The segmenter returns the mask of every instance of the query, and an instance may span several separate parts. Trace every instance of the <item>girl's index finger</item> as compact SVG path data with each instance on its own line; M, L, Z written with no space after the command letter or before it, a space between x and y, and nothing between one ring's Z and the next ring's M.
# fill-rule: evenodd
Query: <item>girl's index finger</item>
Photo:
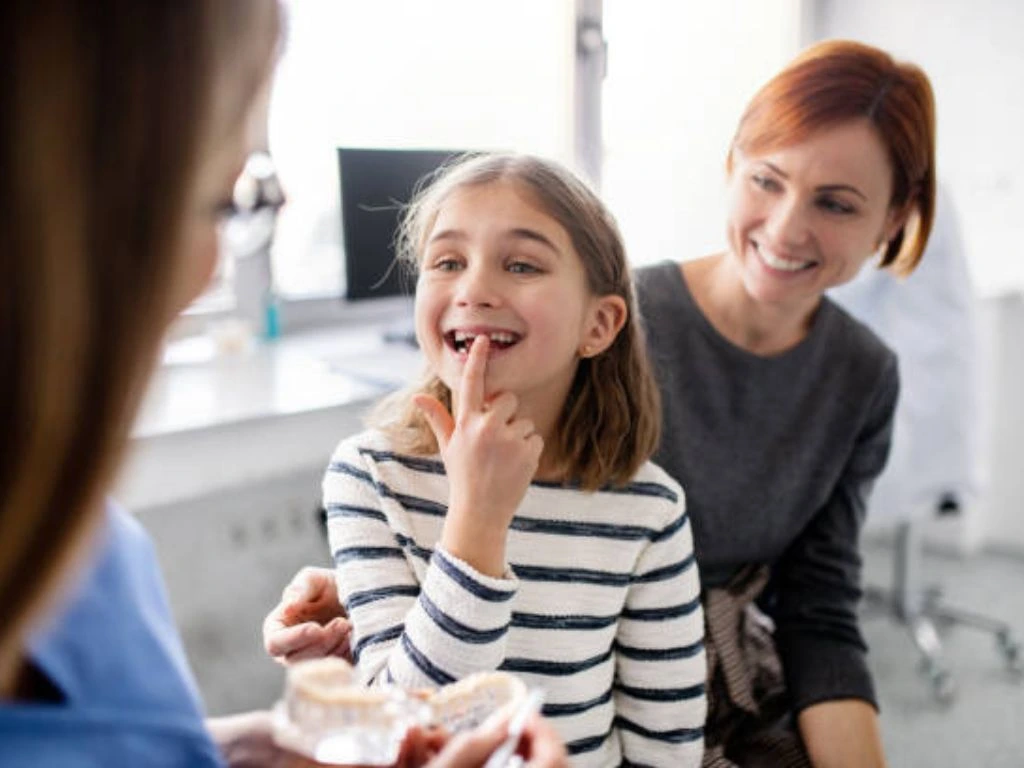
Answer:
M465 411L477 411L482 410L485 400L485 376L490 339L484 334L480 334L473 340L463 372L459 390L459 409Z

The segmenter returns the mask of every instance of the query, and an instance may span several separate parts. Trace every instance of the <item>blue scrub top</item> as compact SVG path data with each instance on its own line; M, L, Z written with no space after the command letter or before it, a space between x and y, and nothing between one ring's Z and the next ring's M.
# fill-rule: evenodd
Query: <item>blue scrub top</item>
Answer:
M6 768L149 766L221 767L221 759L204 726L202 705L171 615L151 542L136 520L110 505L95 560L73 586L73 595L52 621L30 641L30 657L65 696L61 704L5 704L0 707L0 764Z

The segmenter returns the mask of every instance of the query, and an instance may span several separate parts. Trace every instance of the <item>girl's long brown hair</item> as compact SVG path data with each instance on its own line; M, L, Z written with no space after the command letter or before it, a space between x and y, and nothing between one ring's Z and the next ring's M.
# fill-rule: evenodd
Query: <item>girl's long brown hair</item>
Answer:
M215 85L228 71L253 70L230 97L242 104L253 96L266 75L276 32L276 4L243 0L9 0L0 6L0 247L3 294L0 303L0 620L0 694L8 690L22 654L26 630L95 523L127 442L133 420L169 318L181 266L186 209L214 112ZM253 42L256 18L272 30L263 45Z
M552 454L568 480L587 490L627 483L656 448L660 434L660 399L648 358L624 246L614 220L597 196L573 174L553 161L525 155L485 154L464 158L444 168L414 198L405 213L398 243L399 257L414 268L421 260L425 242L442 206L452 193L461 188L503 181L517 184L537 201L540 207L566 230L583 266L592 296L618 295L624 299L629 313L625 324L610 347L598 356L581 359L557 428ZM371 414L370 423L389 434L398 449L425 456L438 451L434 435L411 399L418 392L430 393L451 409L451 392L436 375L428 374L420 384L387 397Z

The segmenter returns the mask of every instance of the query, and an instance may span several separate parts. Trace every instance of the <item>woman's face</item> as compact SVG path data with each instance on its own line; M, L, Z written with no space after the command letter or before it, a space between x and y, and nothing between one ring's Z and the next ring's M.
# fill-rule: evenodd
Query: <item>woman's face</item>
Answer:
M241 120L237 129L217 133L218 138L207 142L186 208L186 222L178 273L179 277L174 296L173 312L175 316L183 310L206 289L214 273L219 258L219 244L218 229L224 218L231 210L234 183L242 171L248 148L246 121Z
M248 9L253 17L249 22L247 35L233 58L215 78L213 105L197 171L187 204L185 229L174 296L173 319L207 288L216 268L219 256L219 227L234 210L233 201L234 185L242 171L247 157L260 137L266 137L267 108L274 64L272 53L279 32L275 4L269 1L259 6L254 4Z
M892 168L885 148L875 129L865 120L845 123L823 130L803 142L752 156L735 151L733 171L729 180L728 253L748 295L757 302L806 308L815 305L825 290L851 280L874 252L897 233L903 219L889 208L892 195Z

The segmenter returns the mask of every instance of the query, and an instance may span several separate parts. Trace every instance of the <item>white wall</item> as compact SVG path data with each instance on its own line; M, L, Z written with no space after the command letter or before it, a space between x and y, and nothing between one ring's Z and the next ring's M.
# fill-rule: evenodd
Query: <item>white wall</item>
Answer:
M280 216L274 251L275 278L279 288L289 294L337 289L341 285L340 258L341 251L336 146L354 147L516 150L573 161L574 0L518 0L514 3L472 0L289 0L286 4L288 23L285 51L276 73L270 104L269 142L289 203Z
M743 108L756 89L796 53L799 47L803 4L797 0L718 0L714 2L677 2L670 0L607 0L604 5L604 26L609 48L607 77L603 96L604 160L602 194L619 222L631 260L637 265L665 259L695 258L724 247L724 158Z
M851 37L875 44L922 66L931 78L936 97L939 177L947 183L960 215L973 279L982 296L1024 289L1024 259L1018 256L1024 233L1024 145L1021 139L1024 111L1021 88L1024 83L1024 47L1020 40L1024 27L1024 4L1016 0L857 0L817 0L814 7L818 37Z
M1024 146L1020 133L1024 120L1024 100L1019 96L1024 79L1024 49L1019 40L1024 27L1024 5L1016 0L899 0L895 2L883 0L814 0L811 5L812 33L816 38L847 37L875 44L921 66L930 76L936 97L938 144L938 175L957 210L972 281L981 301L982 438L981 461L985 470L978 508L967 512L966 519L935 523L931 541L960 551L982 546L1024 553L1024 463L1020 459L1024 438L1024 345L1019 340L1024 330L1024 260L1019 254L1024 233Z
M994 297L985 302L983 318L990 342L989 356L991 364L988 370L991 386L987 393L986 436L986 492L983 502L982 538L989 548L1024 555L1024 343L1020 340L1024 332L1024 293Z

